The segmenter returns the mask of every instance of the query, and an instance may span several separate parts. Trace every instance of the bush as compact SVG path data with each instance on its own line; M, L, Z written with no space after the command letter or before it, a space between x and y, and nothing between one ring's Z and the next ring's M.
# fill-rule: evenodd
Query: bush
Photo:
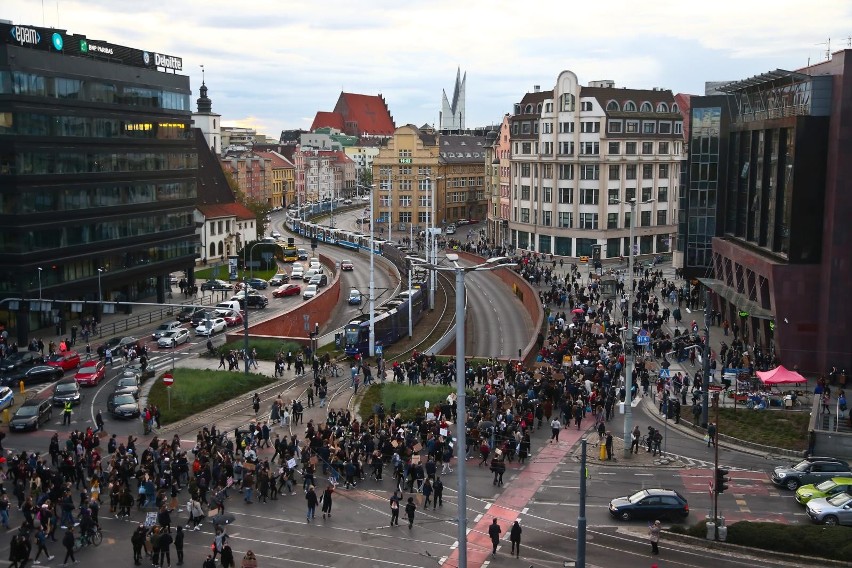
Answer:
M848 560L852 554L852 530L848 527L831 527L815 525L787 525L776 523L742 521L729 526L727 541L733 544L799 555L820 557L838 560Z

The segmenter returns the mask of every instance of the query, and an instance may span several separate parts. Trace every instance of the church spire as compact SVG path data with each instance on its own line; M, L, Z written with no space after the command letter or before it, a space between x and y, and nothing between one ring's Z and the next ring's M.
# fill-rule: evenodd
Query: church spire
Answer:
M204 74L204 67L205 66L201 65L202 73L202 84L199 90L200 92L200 96L197 100L198 113L212 113L212 100L207 96L208 90L205 83Z

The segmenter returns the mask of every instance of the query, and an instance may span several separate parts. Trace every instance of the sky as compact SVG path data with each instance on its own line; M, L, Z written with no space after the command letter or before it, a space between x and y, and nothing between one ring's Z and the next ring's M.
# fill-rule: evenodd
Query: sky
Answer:
M616 87L669 89L676 93L704 94L704 81L738 80L779 68L792 70L824 60L830 43L832 53L852 44L852 2L837 0L716 0L710 3L681 0L609 0L602 2L567 0L453 0L269 1L173 0L164 3L121 0L3 0L0 18L19 24L59 28L94 39L183 58L183 72L191 77L193 110L204 71L214 112L221 114L223 125L251 127L276 139L282 129L309 128L317 111L332 111L341 91L384 96L396 124L437 124L443 89L451 99L457 68L467 73L466 106L468 127L497 124L535 84L549 91L562 70L574 71L582 84L601 79L614 79Z

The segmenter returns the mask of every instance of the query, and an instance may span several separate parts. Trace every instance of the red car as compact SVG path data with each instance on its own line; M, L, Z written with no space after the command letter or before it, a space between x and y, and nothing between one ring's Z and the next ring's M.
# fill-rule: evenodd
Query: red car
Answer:
M45 363L47 365L60 368L64 371L66 371L79 368L81 364L80 354L75 351L66 351L61 353L56 353L48 357Z
M242 324L244 320L241 313L234 310L233 309L230 313L224 316L225 321L227 326L234 326Z
M342 271L352 271L354 270L354 266L352 261L350 260L342 260L340 266Z
M80 386L97 386L100 381L105 378L105 364L101 361L91 361L82 366L77 372L74 377Z
M301 291L301 287L297 284L288 284L275 289L272 294L274 298L278 298L288 296L298 296Z

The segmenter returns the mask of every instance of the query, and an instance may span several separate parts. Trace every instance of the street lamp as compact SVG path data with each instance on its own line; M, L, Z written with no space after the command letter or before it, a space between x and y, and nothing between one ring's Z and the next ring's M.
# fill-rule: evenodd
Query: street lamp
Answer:
M39 294L39 311L43 310L42 309L42 269L43 268L39 267L37 268L38 272L38 276Z
M465 431L466 416L465 369L465 333L464 320L465 298L464 277L467 272L491 270L515 265L511 263L504 263L506 257L495 257L477 265L469 266L460 266L458 254L448 253L445 258L453 265L449 266L428 262L424 259L410 256L405 258L415 264L437 271L455 272L456 296L455 314L456 320L455 330L456 336L456 386L457 406L456 439L458 498L458 542L459 558L457 566L461 568L467 568L466 467L464 452L466 436Z
M625 201L611 199L608 204L628 204L631 210L629 233L629 245L628 278L626 287L628 308L626 331L624 342L625 358L625 370L626 376L625 380L624 427L624 457L631 458L632 454L631 434L632 430L632 405L631 401L632 387L633 358L628 353L628 347L632 352L633 346L633 325L632 321L634 253L634 230L636 222L636 212L637 202L634 197ZM652 200L645 200L641 204L652 203Z
M433 264L437 264L437 247L436 210L437 180L444 178L442 176L434 177L426 176L422 179L428 180L430 193L429 220L426 231L426 251L429 262ZM429 294L429 308L434 310L435 304L435 289L437 284L435 271L430 271Z
M372 208L369 222L370 228L370 261L369 296L369 357L375 357L375 300L374 261L374 224L375 219L373 215L376 211Z
M244 348L245 374L249 375L249 325L248 318L249 306L248 302L249 284L244 276L244 294L243 298L244 312L243 320L244 326ZM257 241L248 248L248 256L252 258L252 252L254 247L263 242ZM247 263L246 260L246 250L244 247L244 269ZM250 268L250 279L253 278L253 263ZM212 337L212 330L208 325L209 337Z

